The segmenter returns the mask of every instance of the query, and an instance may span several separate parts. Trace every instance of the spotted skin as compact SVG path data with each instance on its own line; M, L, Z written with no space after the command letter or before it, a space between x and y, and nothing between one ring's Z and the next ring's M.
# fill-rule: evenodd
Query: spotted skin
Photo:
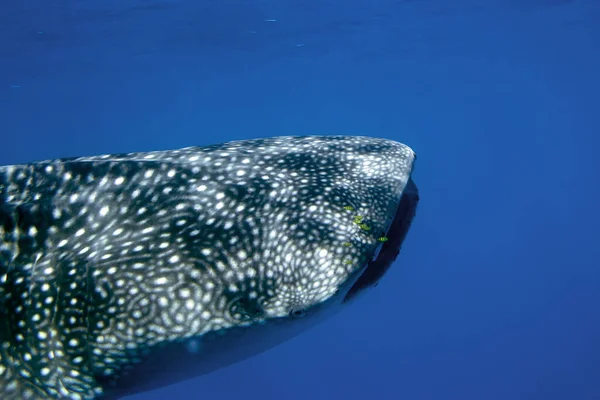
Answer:
M81 399L114 398L180 381L248 357L290 337L285 328L327 313L323 311L339 305L377 249L392 220L410 176L415 157L411 148L391 140L346 136L306 136L247 140L205 147L193 147L176 150L65 159L0 167L0 391L1 399ZM265 339L265 332L274 333L273 339ZM356 224L356 215L368 229Z

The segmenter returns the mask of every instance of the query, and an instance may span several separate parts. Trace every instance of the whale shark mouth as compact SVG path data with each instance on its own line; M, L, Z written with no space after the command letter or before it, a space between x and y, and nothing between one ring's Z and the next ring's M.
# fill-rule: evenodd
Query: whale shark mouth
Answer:
M411 177L405 187L393 220L388 229L386 236L388 240L384 242L376 256L370 261L366 268L347 293L343 301L344 303L354 298L359 292L372 286L376 286L381 278L387 271L391 265L396 259L400 251L403 242L414 218L419 198L418 189Z

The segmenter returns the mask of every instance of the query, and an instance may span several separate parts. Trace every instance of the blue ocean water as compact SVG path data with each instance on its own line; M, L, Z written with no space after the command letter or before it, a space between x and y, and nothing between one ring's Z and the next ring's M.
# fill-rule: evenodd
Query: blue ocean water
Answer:
M273 350L214 373L167 388L134 396L131 400L174 399L400 399L413 400L600 399L600 3L596 0L411 0L285 1L263 0L89 0L4 0L0 8L0 165L58 157L166 149L258 137L303 134L357 134L393 138L414 147L419 157L414 177L422 195L418 212L401 254L380 285L337 316Z

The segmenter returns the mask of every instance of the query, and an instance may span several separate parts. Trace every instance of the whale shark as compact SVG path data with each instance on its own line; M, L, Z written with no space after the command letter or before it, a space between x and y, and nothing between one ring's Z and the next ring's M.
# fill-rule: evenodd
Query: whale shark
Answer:
M414 217L420 195L411 175L417 155L409 146L392 140L358 136L290 136L244 140L208 146L159 151L58 159L0 167L0 399L115 399L165 386L202 375L263 352L326 319L376 285L396 258Z

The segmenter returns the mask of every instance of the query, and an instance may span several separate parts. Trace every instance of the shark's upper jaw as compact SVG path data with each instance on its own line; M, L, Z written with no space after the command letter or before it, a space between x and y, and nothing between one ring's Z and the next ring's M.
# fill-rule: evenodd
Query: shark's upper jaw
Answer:
M418 189L412 179L410 179L405 187L393 220L386 235L387 241L383 243L382 247L378 253L368 264L360 276L354 283L345 296L343 303L348 302L355 298L359 293L368 288L377 285L379 281L387 271L398 255L402 244L410 227L415 214L419 198Z

